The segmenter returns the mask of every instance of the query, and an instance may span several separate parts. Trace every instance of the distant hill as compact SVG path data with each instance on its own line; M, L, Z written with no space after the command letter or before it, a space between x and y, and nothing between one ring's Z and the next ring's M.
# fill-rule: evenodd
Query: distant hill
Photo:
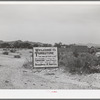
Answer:
M37 46L44 47L42 46L46 47L54 46L51 44L38 42L26 41L19 40L13 41L4 41L0 40L0 45L1 49L3 45L3 47L13 47L14 45L14 48L16 44L18 48L19 47L23 47L21 48L32 47L39 47ZM74 45L79 45L84 46L88 46L89 48L93 46L94 47L99 47L100 49L100 44L88 43L86 44L79 43L75 44L71 44ZM66 43L65 45L67 45ZM71 45L70 43L69 45ZM58 42L58 44L59 44L59 43Z
M87 46L90 47L94 46L95 47L100 47L100 44L98 44L88 43Z
M100 47L100 44L96 44L92 43L83 44L79 43L78 45L84 45L89 47L89 48L93 46L94 47Z
M3 43L2 39L1 41L0 39L0 43Z
M15 41L4 41L0 40L0 47L3 48L7 48L8 46L8 48L12 47L17 48L29 48L36 47L41 46L39 47L48 46L46 47L51 46L53 45L51 44L38 42L26 41L17 40Z

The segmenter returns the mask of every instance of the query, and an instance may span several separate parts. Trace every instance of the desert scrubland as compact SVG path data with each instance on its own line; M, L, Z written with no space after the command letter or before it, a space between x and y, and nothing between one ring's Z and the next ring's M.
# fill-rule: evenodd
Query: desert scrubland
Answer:
M58 68L34 68L34 70L31 63L32 59L32 49L19 49L14 53L13 53L9 51L8 50L9 54L7 55L3 54L4 49L0 49L0 89L99 89L100 87L100 73L82 74L71 74L70 72L66 71L63 64L61 66L60 64ZM16 55L20 55L21 58L17 58L13 57Z

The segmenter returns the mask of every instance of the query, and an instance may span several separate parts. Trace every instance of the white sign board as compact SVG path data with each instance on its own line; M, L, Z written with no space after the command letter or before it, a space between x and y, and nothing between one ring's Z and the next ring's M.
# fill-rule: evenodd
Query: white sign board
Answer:
M58 67L58 60L57 47L35 47L33 48L34 62L34 67Z

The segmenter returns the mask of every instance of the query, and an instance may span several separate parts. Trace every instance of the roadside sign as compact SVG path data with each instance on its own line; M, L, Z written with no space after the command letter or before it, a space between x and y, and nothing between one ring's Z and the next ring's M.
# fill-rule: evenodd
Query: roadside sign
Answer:
M34 67L58 67L58 58L57 47L34 47L33 50L33 58L34 56L33 60L34 58L33 64L34 62Z

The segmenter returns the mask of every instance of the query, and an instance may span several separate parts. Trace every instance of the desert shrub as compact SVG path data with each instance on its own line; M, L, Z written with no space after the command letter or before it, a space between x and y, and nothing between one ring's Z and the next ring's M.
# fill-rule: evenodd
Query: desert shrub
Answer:
M78 59L80 62L80 67L79 72L84 73L91 73L91 67L99 65L98 64L98 58L94 55L87 53L83 53L85 54L80 54L78 58Z
M21 58L21 56L19 55L14 55L14 58Z
M14 51L12 48L10 51L11 53L15 53L16 52L15 48Z
M78 57L79 55L78 51L76 49L73 53L74 57Z
M68 65L66 64L70 57L72 57L74 55L70 52L68 52L64 55L59 55L59 63L58 61L59 65L60 66L65 65L63 66Z
M10 53L6 51L2 53L5 55L8 55Z
M77 72L80 66L80 60L72 55L73 56L67 57L66 57L65 70L66 68L69 72L73 73L76 73L76 70Z
M95 47L91 47L90 49L89 47L89 53L94 54L96 53L96 48Z
M31 51L29 51L29 53L34 53Z
M76 73L80 74L85 73L91 73L91 67L96 66L99 64L100 64L100 58L98 59L95 55L87 53L79 53L77 57L72 54L74 53L67 53L66 55L62 57L64 59L62 60L61 58L59 63L65 66L65 70L71 72L72 73Z
M98 65L100 65L100 55L98 58L98 62L97 60Z
M3 51L7 51L7 48L3 48Z
M61 61L62 62L59 62L60 67L61 66L65 66L65 63Z
M1 44L1 48L10 48L10 44L6 42L4 42Z
M27 61L24 62L23 67L23 68L28 69L33 69L32 64L32 62L27 60Z

